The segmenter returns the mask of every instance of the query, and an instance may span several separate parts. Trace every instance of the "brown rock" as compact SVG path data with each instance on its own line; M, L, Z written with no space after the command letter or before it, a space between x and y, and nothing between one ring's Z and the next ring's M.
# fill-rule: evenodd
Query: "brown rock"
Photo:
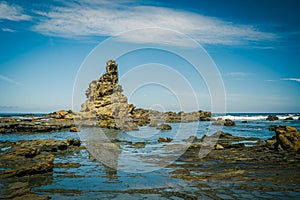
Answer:
M235 122L229 119L226 119L224 120L220 118L219 118L211 124L214 124L212 125L223 126L235 126L236 125Z
M171 130L172 128L170 125L166 124L161 124L159 125L155 128L162 130Z
M79 128L74 126L75 127L71 127L70 130L70 132L80 132L80 129Z
M168 142L168 143L172 141L174 139L170 138L166 137L168 138L160 138L162 137L158 138L158 142L160 143L164 142Z
M276 135L276 142L275 147L277 148L281 148L285 150L299 151L300 149L300 133L296 128L288 126L278 126L280 127L276 127L275 131Z
M222 145L218 144L216 144L215 149L218 150L223 150L224 148Z

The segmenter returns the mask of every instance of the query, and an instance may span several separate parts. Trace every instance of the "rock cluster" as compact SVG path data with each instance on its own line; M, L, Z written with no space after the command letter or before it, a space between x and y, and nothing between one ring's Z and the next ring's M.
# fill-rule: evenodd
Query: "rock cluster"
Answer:
M79 122L83 125L100 125L100 127L128 130L134 130L138 128L138 126L144 126L148 124L151 126L156 126L159 124L167 122L171 123L176 122L208 121L211 120L211 113L202 111L187 113L181 112L177 113L173 112L168 112L164 113L153 110L137 109L133 104L129 104L126 97L123 93L123 89L118 83L118 66L114 60L109 60L106 64L106 73L97 80L91 82L88 89L86 91L87 100L82 105L79 116L80 116Z

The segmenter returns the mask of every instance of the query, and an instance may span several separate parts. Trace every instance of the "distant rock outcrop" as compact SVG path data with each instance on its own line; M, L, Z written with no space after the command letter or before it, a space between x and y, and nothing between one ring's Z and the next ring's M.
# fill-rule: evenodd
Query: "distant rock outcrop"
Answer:
M218 118L217 120L213 122L213 125L222 126L235 126L236 125L235 122L229 119L227 119L223 120L222 118Z
M280 119L276 116L274 115L269 115L266 120L271 121L275 121Z

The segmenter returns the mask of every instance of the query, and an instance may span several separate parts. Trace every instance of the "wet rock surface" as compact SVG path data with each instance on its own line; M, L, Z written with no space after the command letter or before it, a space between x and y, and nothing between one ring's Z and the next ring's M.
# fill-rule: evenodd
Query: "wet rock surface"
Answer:
M66 198L77 199L107 197L119 199L137 198L172 199L270 199L294 199L300 196L299 182L300 178L300 155L295 151L276 149L276 136L266 141L255 138L238 137L224 132L218 132L213 135L200 138L192 136L184 140L192 143L184 154L173 163L162 170L155 172L153 177L141 173L125 175L126 183L135 183L145 178L151 180L148 187L143 188L119 187L117 183L124 181L124 172L104 166L106 180L99 186L98 178L100 172L96 166L101 165L93 156L83 153L87 151L83 147L79 147L80 141L72 139L59 141L51 140L43 140L12 142L1 142L1 184L0 191L5 199L19 198L24 199L47 199L51 198L56 199ZM15 165L22 161L23 168L29 164L48 163L50 168L37 168L41 171L27 171L21 175L2 173L7 170L18 170L22 164ZM149 144L145 142L135 142L114 140L114 144L98 144L104 148L125 143L133 149L143 149ZM52 184L54 177L63 177L67 182L67 187L54 186L44 187ZM160 181L157 176L161 176L162 180L173 181L173 185L164 184L152 187L152 181ZM68 157L78 157L84 155L84 163L74 160L67 162L60 162L61 158L68 161ZM209 149L208 155L199 158L199 151ZM169 138L164 138L161 144L165 145L173 141ZM81 181L91 184L86 188L76 182ZM216 143L212 142L215 135L219 137ZM52 158L58 159L55 163ZM60 184L61 180L55 183ZM123 178L118 178L122 174ZM93 184L93 180L98 183ZM110 189L100 189L104 187Z
M63 152L70 151L74 150L80 146L80 141L73 139L57 141L53 139L47 140L36 140L30 141L8 142L4 142L0 143L0 173L1 187L0 192L4 194L1 195L1 199L50 199L48 195L39 195L32 193L29 184L29 180L42 175L51 173L53 169L54 165L54 161L55 155L59 154Z
M210 199L264 199L262 198L270 199L274 198L285 199L290 199L299 198L300 194L300 173L299 169L300 165L300 155L295 152L287 151L277 151L274 145L270 145L266 142L255 138L244 138L231 136L230 134L219 133L220 137L216 145L204 158L199 158L198 153L204 144L195 143L171 166L177 169L172 172L173 177L185 180L199 190L195 193L204 196ZM191 197L197 200L197 195ZM242 145L233 145L235 144L244 144ZM248 143L252 145L244 145ZM221 146L224 148L219 148Z

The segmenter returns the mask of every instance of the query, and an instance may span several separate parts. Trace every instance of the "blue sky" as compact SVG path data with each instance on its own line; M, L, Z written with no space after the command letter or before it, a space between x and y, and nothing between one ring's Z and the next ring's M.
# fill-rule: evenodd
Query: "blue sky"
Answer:
M90 52L100 43L112 36L135 29L160 28L172 30L191 38L202 45L216 65L223 80L227 99L227 112L300 112L300 55L300 4L297 0L267 1L250 0L204 1L141 1L136 0L114 1L101 0L65 1L50 0L42 2L16 0L4 1L0 0L0 89L1 93L0 104L0 112L50 112L60 109L72 109L73 89L77 74L82 72L81 65ZM210 94L203 78L196 76L189 63L181 59L177 59L168 52L144 49L144 50L132 52L116 58L120 67L120 78L125 92L130 102L142 107L166 110L181 110L177 95L185 95L184 104L191 104L182 108L186 110L201 109L211 110ZM151 33L122 35L120 45L112 47L111 51L132 44L152 44L159 48L162 45L173 46L192 55L196 48L183 40L176 34L163 34L159 30ZM168 66L161 79L165 79L167 83L177 83L178 91L173 92L169 89L154 84L137 88L133 94L130 90L133 78L144 81L146 77L157 77L157 71L147 70L152 67L149 63L160 63ZM180 85L172 69L180 74L183 82L187 81L194 90L200 107L192 106L192 100ZM99 55L99 59L94 61L100 67L87 76L87 82L100 77L106 60ZM146 75L137 70L135 76L126 76L138 66L144 66ZM82 85L83 90L88 86Z

